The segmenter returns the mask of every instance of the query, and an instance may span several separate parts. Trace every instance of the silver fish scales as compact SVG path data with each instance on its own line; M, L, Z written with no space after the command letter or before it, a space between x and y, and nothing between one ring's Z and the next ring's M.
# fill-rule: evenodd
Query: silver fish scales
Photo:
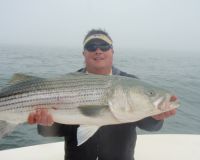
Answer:
M105 91L107 90L110 84L110 80L101 77L91 76L81 76L81 78L75 74L70 74L70 75L60 78L53 79L49 80L49 79L36 78L18 83L10 87L3 89L0 94L0 111L4 110L8 111L9 109L14 110L17 112L30 111L34 110L36 105L46 106L46 108L52 107L50 104L55 105L63 103L62 107L69 108L75 105L90 104L98 104L100 105Z
M77 134L79 144L83 143L86 140L102 125L117 124L137 121L146 117L165 112L178 107L179 103L172 93L163 89L151 85L134 78L123 77L121 76L98 75L79 73L72 73L58 78L46 79L23 75L23 81L21 80L14 81L15 84L9 86L1 90L0 95L0 120L8 122L7 124L17 124L26 122L29 113L39 108L48 108L53 117L54 121L58 123L88 125L93 126L92 130L89 126L89 133L87 130L87 136L82 136L85 129L81 126ZM9 125L2 127L0 122L0 136L5 134L5 130L9 130Z

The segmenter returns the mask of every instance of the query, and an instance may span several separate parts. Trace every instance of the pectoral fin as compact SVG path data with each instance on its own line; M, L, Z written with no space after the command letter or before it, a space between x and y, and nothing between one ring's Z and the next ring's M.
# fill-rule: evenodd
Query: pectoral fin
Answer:
M94 115L94 117L100 115L100 114L108 109L108 105L88 105L84 106L80 106L78 107L82 114L86 115L84 116L89 116L93 117Z
M77 130L77 144L78 146L82 144L87 141L90 137L94 135L94 134L99 128L99 126L93 126L89 125L91 126L87 125L81 125Z

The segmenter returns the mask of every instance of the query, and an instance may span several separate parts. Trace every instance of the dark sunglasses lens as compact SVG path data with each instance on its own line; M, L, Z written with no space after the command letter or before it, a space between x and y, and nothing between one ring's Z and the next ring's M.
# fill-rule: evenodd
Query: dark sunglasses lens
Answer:
M98 49L101 49L103 51L107 51L112 47L109 45L103 45L98 47L100 48Z
M91 52L98 50L96 49L98 48L103 51L108 51L111 47L111 45L106 45L108 44L104 45L105 44L101 45L91 44L92 45L88 45L84 48L87 50Z
M91 52L96 51L97 47L97 45L89 45L85 47L85 49Z

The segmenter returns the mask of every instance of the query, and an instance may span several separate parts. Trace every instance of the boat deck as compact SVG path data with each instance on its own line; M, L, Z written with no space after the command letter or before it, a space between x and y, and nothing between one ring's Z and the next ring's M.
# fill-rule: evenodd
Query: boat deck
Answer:
M135 160L169 160L200 160L200 135L173 134L157 134L153 135L138 135L138 138L136 146L135 155ZM13 149L4 150L0 151L0 160L10 160L14 159L27 160L37 160L35 159L42 160L64 160L64 142L55 142L57 143L52 143L32 146L24 147Z

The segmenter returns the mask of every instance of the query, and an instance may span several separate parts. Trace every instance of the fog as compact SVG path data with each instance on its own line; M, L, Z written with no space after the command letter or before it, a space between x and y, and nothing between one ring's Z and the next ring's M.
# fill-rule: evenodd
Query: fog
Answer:
M170 50L200 53L200 0L122 0L78 0L9 0L0 0L0 44L48 46L82 47L82 42L84 37L89 30L93 28L100 29L98 28L104 29L110 34L114 42L114 46L121 48L144 49Z

